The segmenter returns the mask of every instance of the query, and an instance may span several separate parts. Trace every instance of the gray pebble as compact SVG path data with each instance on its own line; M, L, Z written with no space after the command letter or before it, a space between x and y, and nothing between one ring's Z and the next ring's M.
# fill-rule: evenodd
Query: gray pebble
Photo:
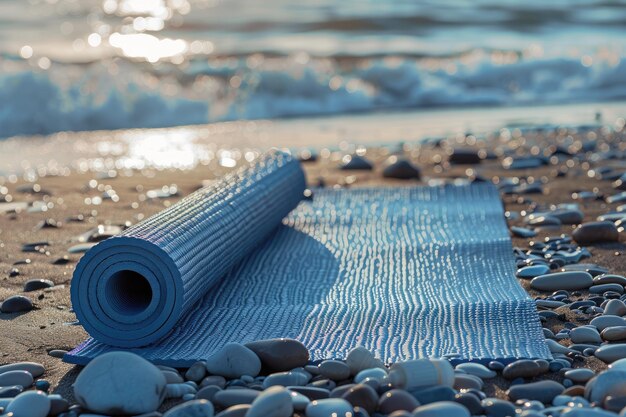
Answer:
M26 312L32 310L33 306L32 301L27 297L19 295L15 295L6 299L0 306L0 312L9 314L11 313Z
M214 413L214 409L212 404L206 400L193 400L179 405L166 412L163 417L213 417Z

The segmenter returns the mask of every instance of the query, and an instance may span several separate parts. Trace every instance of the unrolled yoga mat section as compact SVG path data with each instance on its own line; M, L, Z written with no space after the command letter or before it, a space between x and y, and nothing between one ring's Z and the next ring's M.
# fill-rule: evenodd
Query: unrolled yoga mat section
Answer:
M286 337L300 339L310 350L314 359L345 356L351 348L362 345L387 361L455 354L460 361L519 358L550 358L534 303L516 281L514 259L498 191L490 183L465 186L331 190L315 189L313 199L303 201L254 249L213 286L194 280L194 291L206 289L203 296L179 315L180 319L170 333L148 346L130 350L158 363L182 367L207 357L227 342L246 342L265 338ZM236 238L229 239L227 248L220 248L210 239L197 239L196 234L208 235L201 222L195 228L177 231L177 240L189 250L201 250L210 258L213 250L221 256L249 247L246 234L239 235L242 243L235 245ZM107 335L93 334L91 338L65 356L66 361L83 364L100 354L116 348L96 340ZM174 257L170 250L171 267L183 272L193 267L202 279L212 278L212 270L195 266L199 259L179 250ZM275 207L268 206L249 212L239 211L240 219L227 219L235 226L262 220ZM156 221L142 227L146 232L163 227ZM167 303L176 293L165 291L161 296ZM97 303L98 297L94 297L74 302ZM168 216L161 216L161 221L168 225Z

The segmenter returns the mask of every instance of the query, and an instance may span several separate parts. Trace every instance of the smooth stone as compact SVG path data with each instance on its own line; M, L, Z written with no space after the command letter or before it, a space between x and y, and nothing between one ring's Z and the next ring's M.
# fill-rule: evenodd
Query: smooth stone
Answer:
M477 376L482 379L490 379L496 377L497 373L489 369L483 365L478 363L474 363L468 362L469 363L464 363L457 365L455 369L463 371L471 375Z
M210 401L204 400L192 400L176 406L165 413L162 417L213 417L214 413L214 408Z
M378 404L379 397L375 389L368 385L362 384L358 384L351 387L345 392L340 397L349 402L354 407L361 407L371 414L375 412Z
M378 381L382 381L383 379L387 377L387 370L380 368L368 368L370 369L365 369L356 374L354 378L354 383L362 383L365 379L369 378L374 379Z
M594 285L589 288L589 292L592 294L602 294L609 291L616 292L620 294L624 294L624 288L622 285L618 284L601 284L599 285Z
M451 401L441 401L418 407L413 411L413 417L470 417L470 412L465 406Z
M572 369L564 373L564 377L569 379L576 383L585 383L596 375L594 371L590 369L586 368L579 368L577 369Z
M226 381L224 377L216 375L212 375L205 377L200 384L201 387L209 386L214 385L219 387L223 389L226 385Z
M290 390L301 394L313 401L316 400L329 398L330 392L329 390L322 388L307 386L303 387L297 386L288 386L287 388Z
M343 159L343 163L340 167L340 169L345 170L372 170L374 165L365 158L358 155L352 155L350 156L345 156Z
M421 404L416 400L417 399L406 391L398 389L393 389L382 394L378 402L378 411L383 414L390 414L396 411L412 411Z
M367 369L378 368L384 369L385 368L383 363L373 355L370 351L363 347L356 347L348 352L346 359L346 363L350 369L352 375L355 375L362 371ZM361 382L359 381L355 381L356 383Z
M68 252L73 254L78 253L82 253L86 252L98 243L99 242L91 242L89 243L82 243L72 246L68 249Z
M48 394L48 398L50 401L50 408L49 415L55 416L68 410L69 406L70 406L68 401L57 394Z
M571 330L569 334L570 339L574 343L601 343L602 339L600 335L596 329L589 327L578 327Z
M226 343L220 350L209 357L206 361L206 367L209 373L222 376L228 378L239 378L244 375L249 375L253 377L257 376L261 369L261 362L258 356L250 349L238 343Z
M259 391L247 388L242 388L240 389L228 389L220 391L215 394L213 398L213 402L223 408L232 407L230 406L241 404L251 404L259 396L261 392Z
M275 339L269 339L246 343L245 346L254 352L261 361L263 367L268 371L272 372L287 371L295 368L304 366L308 363L309 357L308 349L300 342L296 340L284 338L279 338Z
M516 277L523 279L531 279L541 275L544 275L550 272L550 266L542 264L537 264L539 265L534 265L523 267L517 270Z
M13 370L15 371L10 371L0 374L0 387L13 386L19 385L24 388L27 388L33 385L34 381L33 376L29 372L22 370Z
M233 406L229 407L225 410L216 415L216 417L245 417L245 415L252 406L249 404L240 404Z
M11 371L20 370L29 372L34 378L41 376L45 371L45 367L39 363L31 362L18 362L16 363L8 364L0 366L0 374Z
M626 396L626 371L620 370L610 370L601 373L587 382L584 393L585 398L591 402L602 403L606 397L611 396L615 397L622 396Z
M419 403L424 405L436 402L445 401L453 401L455 398L456 392L453 388L446 386L440 385L420 388L409 391L412 395L417 399Z
M302 394L289 390L289 394L290 394L294 410L297 411L304 411L308 405L311 401L309 398Z
M155 411L163 401L166 389L166 381L162 371L151 363L139 356L128 352L116 351L103 354L92 360L79 374L74 384L74 395L79 404L90 411L105 414L140 414Z
M194 396L194 398L197 391L195 387L182 383L171 383L166 385L165 398L169 399L173 398L178 399L176 398L181 398L188 394Z
M509 364L503 369L502 374L503 377L510 380L518 378L530 378L535 377L545 372L544 368L539 364L535 361L526 359L522 359L513 362Z
M472 389L481 390L483 387L483 381L478 377L472 375L464 374L456 374L454 382L454 389L459 390L463 390Z
M584 223L575 229L572 235L573 239L578 243L582 245L605 242L614 242L619 241L619 233L614 223L609 221L601 221L597 222Z
M20 394L24 389L24 387L20 385L16 385L14 386L8 386L0 387L0 398L12 398Z
M605 411L601 409L595 408L593 409L589 408L585 408L575 407L573 408L569 407L564 409L560 417L614 417L617 415L611 412Z
M252 402L251 407L246 414L246 417L291 417L294 410L291 393L288 390L282 387L275 386L269 388L264 391Z
M319 374L327 378L331 379L335 381L341 381L347 379L350 375L350 370L348 366L344 362L336 360L325 360L318 365Z
M327 399L317 400L311 402L306 408L306 417L352 417L353 411L352 405L344 399L336 398L331 398Z
M608 301L604 307L604 315L622 316L626 315L626 304L621 300L617 299L613 299Z
M390 157L388 161L388 165L383 169L383 177L387 178L402 179L408 180L411 179L415 179L419 180L421 175L419 169L409 161L405 159L398 159L395 157Z
M10 297L5 300L0 305L0 312L9 314L12 313L26 312L32 310L33 304L31 300L27 297L19 295L15 295Z
M178 372L174 371L162 371L166 379L166 383L169 384L178 384L183 383L185 382L183 378Z
M621 359L609 364L608 369L611 370L619 370L626 371L626 359Z
M284 386L303 386L308 383L310 378L303 372L279 372L267 376L263 382L263 387L266 388L273 386L279 385Z
M603 340L610 341L618 341L626 339L626 326L615 326L613 327L608 327L603 330L601 335Z
M40 290L42 289L54 287L54 282L44 279L34 279L27 281L24 285L24 292L28 292Z
M51 405L50 399L48 397L43 391L28 391L20 394L11 401L4 411L6 416L25 417L46 417L50 411Z
M594 277L594 284L601 284L612 283L619 284L623 286L626 286L626 277L620 276L621 275L609 274L604 274Z
M471 415L477 415L482 414L483 410L479 396L472 392L464 392L456 395L454 399L455 402L462 405L468 409Z
M588 272L580 271L569 271L550 274L541 275L532 279L530 284L533 289L544 291L573 290L586 289L593 285L593 277Z
M197 383L201 382L206 375L206 363L203 361L198 361L191 366L185 373L185 379L189 381L193 381Z
M550 404L554 398L562 393L565 388L559 382L548 380L525 384L513 385L507 392L507 394L511 400L515 401L520 400L528 400L539 401L544 404Z
M609 327L626 326L626 319L619 316L606 315L602 315L595 318L590 322L591 325L596 327L600 332Z
M483 407L485 415L489 417L504 417L515 416L515 407L510 402L503 400L495 398L486 398L480 403Z
M513 235L517 237L528 238L534 237L538 234L534 230L522 227L516 226L511 226L510 229Z
M481 159L476 149L456 148L449 153L448 161L452 164L477 164L481 162Z
M611 363L616 361L620 359L626 358L626 344L614 344L612 345L605 345L596 350L594 354L596 357L606 363Z
M213 399L216 393L222 390L221 388L215 385L211 385L203 387L199 390L198 391L195 396L196 399L204 399L213 402Z

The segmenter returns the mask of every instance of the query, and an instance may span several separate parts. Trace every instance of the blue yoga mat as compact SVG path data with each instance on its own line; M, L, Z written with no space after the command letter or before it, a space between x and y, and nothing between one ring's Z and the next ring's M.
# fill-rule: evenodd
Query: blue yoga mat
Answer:
M277 151L265 156L252 167L232 175L212 187L199 190L163 212L92 248L80 261L72 281L72 300L77 316L92 337L65 356L66 362L84 364L102 353L123 348L158 363L182 368L209 356L227 342L244 342L275 337L297 338L309 348L313 359L344 357L352 347L364 346L386 361L457 354L457 361L527 358L550 358L534 303L517 282L511 244L498 191L490 184L437 187L411 187L343 190L317 189L312 200L300 201L305 180L298 162Z

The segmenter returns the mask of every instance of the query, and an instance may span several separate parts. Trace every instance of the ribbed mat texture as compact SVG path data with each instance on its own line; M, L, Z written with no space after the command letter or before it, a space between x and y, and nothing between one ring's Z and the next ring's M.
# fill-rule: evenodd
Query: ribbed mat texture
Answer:
M274 153L246 172L235 175L211 189L203 189L156 216L93 248L79 263L72 284L73 303L79 319L92 337L64 357L67 362L82 364L103 353L123 346L157 363L181 367L206 358L227 342L241 342L278 337L296 338L309 347L313 358L344 357L352 347L364 346L386 361L457 354L456 361L526 358L550 358L534 303L516 281L512 248L498 191L490 184L438 187L413 187L341 190L314 189L314 199L303 201L293 212L305 185L299 165L284 154ZM131 297L115 289L133 289L117 271L134 271L148 278L152 291L141 298L149 285L138 285Z

